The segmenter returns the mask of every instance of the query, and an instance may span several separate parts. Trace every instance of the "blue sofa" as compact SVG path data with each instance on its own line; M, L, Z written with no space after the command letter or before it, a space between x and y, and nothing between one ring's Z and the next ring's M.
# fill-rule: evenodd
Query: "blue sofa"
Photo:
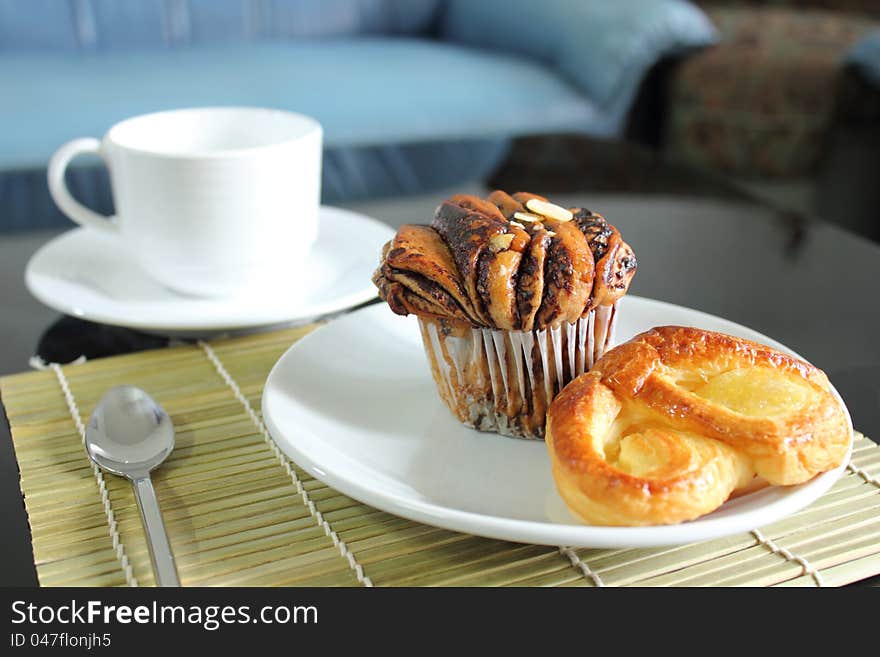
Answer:
M47 196L44 168L50 155L61 143L78 136L101 136L114 122L135 114L185 106L244 105L286 108L315 116L326 129L323 192L325 202L419 192L483 178L502 160L512 137L555 132L580 132L608 138L619 134L642 78L657 61L709 44L715 31L699 9L681 0L279 0L0 0L0 231L59 225L64 221ZM112 202L103 168L83 165L69 173L74 194L97 209L108 212Z

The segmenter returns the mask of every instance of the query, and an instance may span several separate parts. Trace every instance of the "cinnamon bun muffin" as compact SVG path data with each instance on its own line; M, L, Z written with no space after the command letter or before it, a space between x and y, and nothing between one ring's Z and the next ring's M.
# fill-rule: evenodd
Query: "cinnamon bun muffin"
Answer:
M476 429L527 438L543 438L546 412L554 396L571 380L588 370L612 343L618 300L625 294L636 269L636 257L617 230L600 215L582 208L562 208L535 194L494 191L485 199L469 195L456 195L439 205L430 225L404 225L383 250L382 261L373 278L381 297L397 315L417 315L424 345L440 397L461 422Z

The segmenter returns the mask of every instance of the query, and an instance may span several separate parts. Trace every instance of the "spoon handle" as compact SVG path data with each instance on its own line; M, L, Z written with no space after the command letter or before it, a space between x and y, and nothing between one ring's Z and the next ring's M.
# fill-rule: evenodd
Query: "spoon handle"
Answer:
M162 518L157 498L150 477L143 477L132 481L148 542L153 568L157 585L161 587L176 587L180 586L172 552Z

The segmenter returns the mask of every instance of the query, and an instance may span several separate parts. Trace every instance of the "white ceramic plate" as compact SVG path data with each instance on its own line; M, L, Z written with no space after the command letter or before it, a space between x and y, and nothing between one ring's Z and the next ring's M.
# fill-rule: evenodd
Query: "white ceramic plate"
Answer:
M319 235L303 271L308 273L295 282L280 280L274 289L266 289L233 298L215 299L192 297L172 291L151 279L117 244L112 236L81 228L74 229L52 240L37 251L28 263L25 278L28 289L40 301L61 312L92 321L160 333L216 332L304 321L351 307L376 296L376 289L370 280L383 244L394 236L394 231L385 224L361 214L322 205L319 216Z
M805 484L789 487L771 487L730 501L714 512L695 521L669 526L628 528L584 525L572 515L556 492L545 443L477 432L458 423L438 398L424 354L415 317L397 317L382 303L347 315L298 342L279 360L268 377L263 397L263 413L268 429L283 451L311 475L353 498L399 516L458 531L519 542L586 547L642 547L688 543L748 530L773 522L805 506L823 494L841 474L843 467L823 474ZM749 338L790 352L780 344L743 326L694 310L628 295L624 300L617 329L618 343L659 324L690 325Z

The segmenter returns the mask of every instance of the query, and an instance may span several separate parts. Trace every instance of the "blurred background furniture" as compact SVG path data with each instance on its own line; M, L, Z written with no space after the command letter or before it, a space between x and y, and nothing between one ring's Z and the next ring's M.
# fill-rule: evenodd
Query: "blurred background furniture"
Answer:
M874 0L699 0L698 4L717 29L718 42L680 57L660 60L646 75L626 119L621 139L603 139L575 134L519 138L491 180L491 185L504 188L540 189L547 193L581 191L679 194L761 200L774 206L788 217L794 241L804 234L807 222L820 217L880 242L880 188L875 181L880 162L880 4Z
M880 4L874 0L697 0L719 32L719 43L683 60L669 73L667 95L668 108L661 146L668 155L692 165L720 172L759 194L766 194L795 209L813 212L880 240L880 219L876 173L880 160L880 102L880 44L880 35Z
M706 45L714 39L714 30L699 9L681 0L542 0L173 0L0 0L0 120L5 127L0 133L0 231L67 225L47 195L44 168L54 149L77 136L101 136L114 122L141 113L187 106L254 105L296 110L316 117L325 127L324 200L330 202L415 193L485 178L505 157L512 137L567 131L607 138L619 136L642 78L656 63ZM104 170L95 164L72 171L70 183L77 197L107 214L113 206Z

